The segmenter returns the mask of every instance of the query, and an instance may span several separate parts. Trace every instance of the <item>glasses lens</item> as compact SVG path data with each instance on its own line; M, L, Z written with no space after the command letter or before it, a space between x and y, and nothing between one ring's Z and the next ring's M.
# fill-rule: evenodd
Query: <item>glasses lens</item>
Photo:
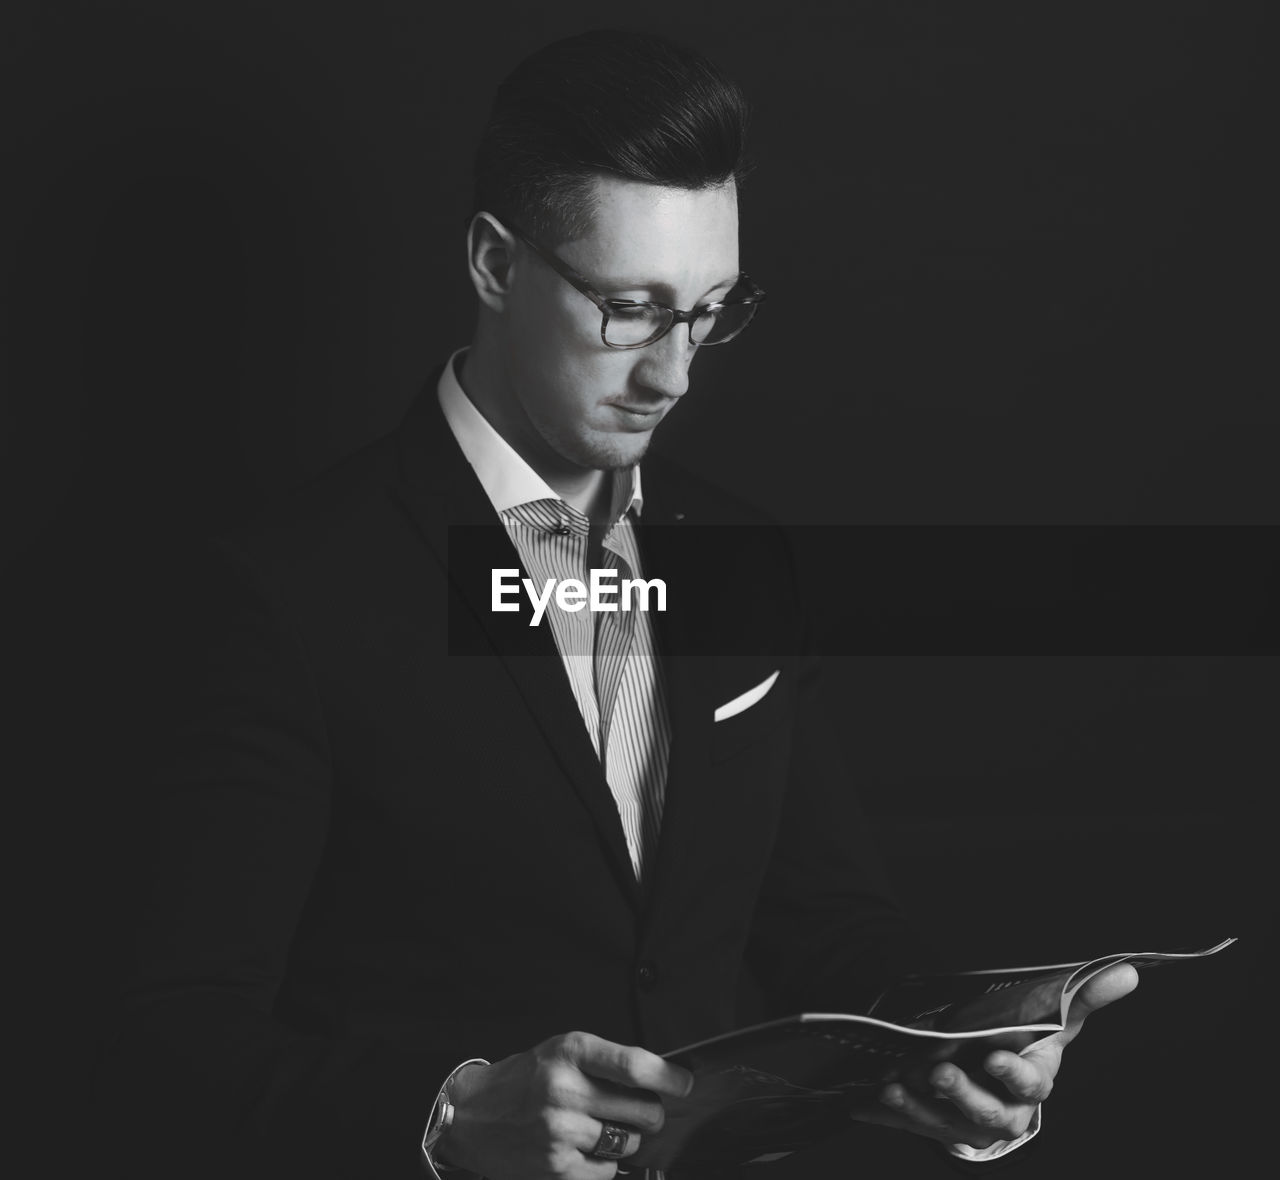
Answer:
M608 344L615 347L633 347L645 344L664 333L672 323L672 314L669 310L649 305L616 304L610 304L604 337Z
M692 326L692 338L695 343L702 345L712 345L725 342L735 336L745 328L755 314L757 303L733 303L722 306L699 317Z

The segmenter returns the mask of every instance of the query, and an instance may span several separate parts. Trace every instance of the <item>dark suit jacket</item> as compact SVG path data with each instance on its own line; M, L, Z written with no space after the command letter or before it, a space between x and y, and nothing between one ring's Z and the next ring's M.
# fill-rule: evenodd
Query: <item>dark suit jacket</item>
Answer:
M495 565L520 564L440 413L432 380L396 432L370 445L236 535L221 539L203 577L197 674L174 750L164 762L149 844L155 890L139 918L138 954L97 1079L126 1164L181 1174L420 1177L417 1143L437 1087L454 1064L473 1055L496 1059L573 1028L662 1051L734 1027L744 960L770 1012L858 1007L904 962L904 928L873 866L852 787L819 703L818 666L810 657L784 538L752 511L659 459L646 459L641 539L647 575L668 580L669 613L657 617L674 732L660 845L642 889L633 877L618 816L549 633L488 610L489 568L448 559L452 525L490 525ZM758 705L716 724L713 711L780 668L778 680Z

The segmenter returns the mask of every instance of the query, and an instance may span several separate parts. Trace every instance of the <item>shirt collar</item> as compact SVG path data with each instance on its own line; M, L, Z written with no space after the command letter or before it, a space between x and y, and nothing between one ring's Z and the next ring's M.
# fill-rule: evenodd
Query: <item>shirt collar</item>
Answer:
M439 403L458 445L475 472L495 511L500 513L523 504L544 500L564 501L528 464L483 416L462 388L455 371L455 362L467 351L464 347L452 354L445 365L437 385ZM643 506L640 469L638 465L615 473L614 504L621 503L619 518L632 508L639 516ZM627 498L624 480L630 483L631 494Z

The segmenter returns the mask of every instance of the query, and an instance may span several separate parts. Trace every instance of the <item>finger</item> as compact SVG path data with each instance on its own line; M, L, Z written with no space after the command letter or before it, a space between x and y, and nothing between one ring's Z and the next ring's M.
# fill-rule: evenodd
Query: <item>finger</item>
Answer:
M1138 986L1138 973L1131 963L1120 963L1106 969L1087 982L1073 999L1068 1016L1065 1039L1069 1041L1075 1037L1084 1021L1091 1013L1120 999L1132 992Z
M1059 1048L1042 1056L1033 1052L1023 1056L1003 1051L990 1054L983 1063L985 1071L1004 1087L1014 1099L1024 1103L1039 1104L1048 1098L1052 1090L1061 1054Z
M590 1076L609 1080L625 1086L650 1090L656 1093L673 1097L686 1097L693 1086L693 1076L691 1072L639 1047L621 1045L587 1033L574 1032L560 1038L560 1054Z
M1078 1007L1086 1014L1124 997L1138 987L1139 973L1131 963L1118 963L1106 969L1088 981L1075 996L1072 1007Z
M926 1132L937 1138L954 1138L957 1132L955 1112L944 1107L939 1103L930 1102L914 1094L904 1086L890 1085L881 1099L890 1110L903 1116L912 1124L917 1133Z
M1033 1108L1020 1102L1007 1102L997 1095L979 1085L962 1070L953 1065L941 1065L934 1070L931 1079L936 1089L937 1096L950 1102L958 1109L964 1120L998 1139L1017 1139L1029 1123Z
M620 1172L617 1161L593 1159L574 1149L572 1156L558 1162L554 1173L564 1180L613 1180Z
M881 1101L892 1111L906 1118L918 1131L927 1131L940 1138L954 1134L955 1117L953 1112L943 1110L940 1105L927 1102L903 1086L894 1084L887 1087Z
M646 1134L654 1134L661 1130L665 1121L664 1107L659 1099L647 1093L603 1079L585 1077L585 1082L590 1088L582 1103L585 1112L597 1119L629 1125Z
M612 1125L626 1131L626 1138L621 1157L623 1159L636 1154L642 1144L642 1136L636 1129L627 1127L620 1123L609 1120L590 1119L589 1124L587 1142L578 1144L580 1150L589 1157L594 1159L593 1152L601 1146L601 1141L606 1121Z
M596 1159L590 1155L599 1141L602 1123L576 1111L558 1110L547 1115L550 1138L547 1149L552 1172L564 1180L613 1180L617 1170L617 1161L610 1159Z
M892 1084L886 1088L881 1097L884 1109L876 1111L855 1112L854 1117L866 1121L876 1122L947 1143L965 1143L980 1149L991 1146L998 1139L987 1130L966 1122L954 1109L921 1099L899 1084Z
M591 1076L574 1063L561 1058L553 1060L545 1075L545 1098L548 1108L598 1120L607 1120L628 1125L646 1134L657 1133L665 1123L665 1113L661 1100L653 1093Z

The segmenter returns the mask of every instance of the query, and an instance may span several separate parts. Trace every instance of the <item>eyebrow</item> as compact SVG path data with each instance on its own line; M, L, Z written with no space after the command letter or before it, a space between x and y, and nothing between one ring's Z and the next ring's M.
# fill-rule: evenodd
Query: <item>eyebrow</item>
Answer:
M642 290L674 300L675 294L674 290L669 284L647 280L631 281L611 279L607 280L598 280L598 286L603 293L612 290ZM728 278L723 279L706 289L703 295L726 287L731 288L739 282L741 271Z

